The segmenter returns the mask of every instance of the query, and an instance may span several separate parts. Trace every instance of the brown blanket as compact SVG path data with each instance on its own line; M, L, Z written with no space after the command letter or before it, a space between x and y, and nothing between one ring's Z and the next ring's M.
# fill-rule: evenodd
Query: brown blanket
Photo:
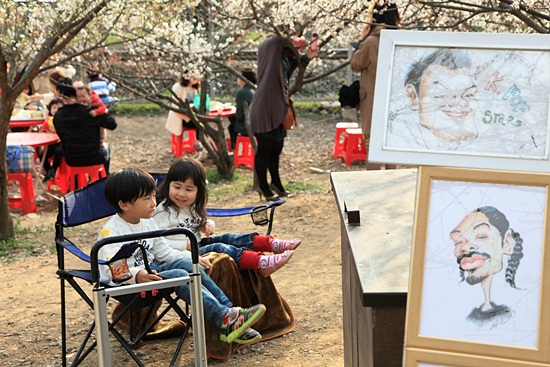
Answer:
M267 310L263 317L252 327L262 334L262 338L259 342L269 340L284 335L293 331L295 327L295 320L290 307L278 292L271 278L265 278L258 275L254 270L240 270L234 261L227 254L213 253L206 254L213 264L211 277L235 306L248 307L260 303L264 304ZM212 358L223 360L229 359L232 353L243 346L235 343L230 344L220 341L218 327L205 320L205 326L207 350L207 355ZM147 335L146 339L153 339L180 336L184 325L178 322L165 323L161 322ZM140 325L146 316L146 309L134 309L132 318L135 325ZM126 314L117 325L117 327L128 332L130 331L128 314ZM112 318L116 317L123 307L117 306L113 311ZM160 306L161 302L157 302L156 309ZM153 320L158 313L154 312Z
M223 291L235 306L249 307L258 303L263 303L267 310L263 317L252 327L263 335L261 341L269 340L284 335L293 331L295 327L295 320L290 307L279 293L270 277L265 278L258 275L254 270L240 270L234 261L227 254L211 253L207 255L214 265L210 276ZM207 353L209 357L222 360L229 359L232 353L243 346L235 343L229 344L219 340L219 331L216 326L206 321L205 325L206 333Z

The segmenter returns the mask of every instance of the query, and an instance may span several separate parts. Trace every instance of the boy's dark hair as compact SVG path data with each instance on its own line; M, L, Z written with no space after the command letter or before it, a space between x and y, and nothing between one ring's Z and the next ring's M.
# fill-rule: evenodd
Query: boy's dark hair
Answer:
M151 175L143 170L135 168L124 168L109 175L106 181L105 188L105 196L108 202L116 209L117 213L123 212L118 203L121 201L125 203L133 203L138 199L155 191L156 187L155 181Z
M68 78L62 78L57 81L56 85L56 89L59 94L63 97L70 98L76 98L76 90L73 86L73 82L72 79Z
M58 98L54 98L48 103L47 108L49 113L51 114L51 109L53 105L60 104L64 104L64 101L62 99Z
M157 194L158 202L161 202L165 199L164 209L167 210L169 206L178 207L170 200L169 195L170 183L174 181L183 182L191 178L197 188L197 194L195 202L191 206L191 210L197 214L201 219L201 225L205 223L207 218L206 207L208 199L208 191L206 185L206 172L204 167L200 161L192 158L179 158L171 166L164 181L160 185Z
M251 69L243 69L242 72L242 76L252 83L256 85L257 81L255 72Z

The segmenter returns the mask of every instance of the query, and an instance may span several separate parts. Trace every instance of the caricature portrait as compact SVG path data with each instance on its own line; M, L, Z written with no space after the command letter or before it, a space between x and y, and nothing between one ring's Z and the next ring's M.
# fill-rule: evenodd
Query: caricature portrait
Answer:
M477 84L470 72L471 61L466 52L456 49L438 49L413 63L405 78L404 86L411 105L411 109L418 112L419 120L409 125L411 136L419 144L424 145L428 148L447 145L456 147L461 142L475 139L478 135L474 115L478 108L477 93Z
M454 248L454 252L460 271L460 278L471 286L479 285L483 288L484 300L482 304L472 310L467 319L479 325L490 323L494 326L507 322L512 316L513 311L506 305L494 303L491 297L491 286L493 277L502 272L507 257L507 265L505 273L506 282L513 288L517 289L515 282L515 275L523 255L523 241L519 233L510 228L510 225L505 215L497 209L491 206L484 206L466 215L458 225L451 231L450 235Z
M540 304L540 294L544 240L546 191L545 187L441 180L432 180L427 221L423 272L420 319L420 328L421 335L472 341L480 341L531 347L536 346Z
M396 163L425 164L426 153L443 153L451 158L478 156L508 159L520 157L537 161L549 159L548 139L550 128L550 53L534 49L490 49L481 45L472 48L445 46L410 46L415 36L414 32L401 31L388 34L381 42L387 39L392 53L387 59L390 67L380 70L378 77L387 82L377 84L374 109L372 133L374 144L371 152L375 160ZM408 44L398 44L401 39L406 40ZM448 165L462 165L457 161Z

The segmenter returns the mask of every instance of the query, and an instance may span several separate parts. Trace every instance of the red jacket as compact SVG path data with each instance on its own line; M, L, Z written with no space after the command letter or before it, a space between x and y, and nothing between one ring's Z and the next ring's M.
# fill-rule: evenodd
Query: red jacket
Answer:
M96 92L92 91L91 90L91 95L92 99L91 108L95 110L97 116L105 114L107 112L107 108L105 104L104 104L99 96Z

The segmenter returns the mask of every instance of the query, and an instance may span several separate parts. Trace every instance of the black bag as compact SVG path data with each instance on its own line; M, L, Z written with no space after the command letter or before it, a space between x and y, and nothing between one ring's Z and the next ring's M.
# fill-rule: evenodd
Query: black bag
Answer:
M339 97L339 101L342 108L357 108L360 102L360 84L358 80L355 80L350 86L344 85L341 87L338 93Z

